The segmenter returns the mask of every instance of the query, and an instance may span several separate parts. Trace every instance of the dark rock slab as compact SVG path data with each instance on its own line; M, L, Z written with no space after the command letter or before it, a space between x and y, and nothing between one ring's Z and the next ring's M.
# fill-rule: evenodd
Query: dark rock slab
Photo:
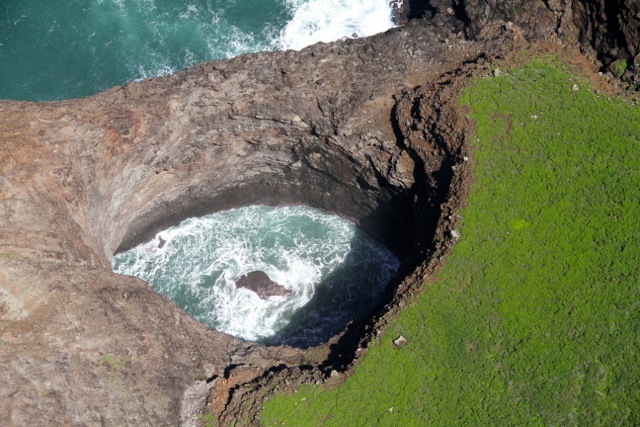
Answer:
M261 271L254 271L241 276L236 282L236 288L246 288L256 293L260 298L265 299L271 296L287 296L291 294L291 291L286 289L285 287L271 280L267 274Z

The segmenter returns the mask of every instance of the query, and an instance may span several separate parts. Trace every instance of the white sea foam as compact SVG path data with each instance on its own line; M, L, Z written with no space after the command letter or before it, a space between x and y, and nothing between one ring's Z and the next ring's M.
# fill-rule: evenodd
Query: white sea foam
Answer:
M285 0L293 12L293 18L282 31L279 38L275 42L280 49L300 49L317 42L328 42L350 37L363 37L373 35L388 30L394 26L392 18L392 7L388 0Z
M138 72L139 78L135 79L136 81L140 81L151 78L158 77L168 76L174 74L177 70L175 68L165 63L160 62L155 64L152 69L148 69L141 65L138 66Z
M285 328L293 330L278 341L303 345L314 344L333 335L337 330L322 328L317 325L328 325L340 329L355 313L342 313L342 307L328 300L322 304L317 303L312 313L305 314L292 329L289 320L315 297L320 286L324 286L323 295L332 287L339 287L328 294L343 301L341 305L355 309L361 305L370 307L372 303L363 304L369 299L374 302L398 266L398 261L389 251L357 230L354 224L344 219L302 206L278 208L251 206L186 220L179 225L160 232L151 241L114 257L114 272L140 277L147 281L159 292L171 299L197 319L214 328L251 341L260 340L276 335ZM288 296L272 296L264 300L250 290L235 287L235 282L243 275L252 271L261 271L291 292ZM329 278L340 270L343 283ZM353 270L345 269L345 261L353 264ZM356 282L361 282L359 292L355 286Z
M172 74L181 69L202 61L233 57L241 54L259 51L285 49L299 49L320 41L327 42L349 37L363 37L387 30L393 26L391 5L388 0L274 0L272 22L257 19L255 28L249 28L237 19L241 16L252 13L251 2L261 0L245 0L234 2L191 0L182 4L170 5L157 3L153 0L94 0L95 15L103 27L113 31L114 41L132 53L126 63L132 79L139 80ZM138 43L145 45L143 50L135 48ZM193 55L184 55L183 51L190 51ZM248 21L252 22L256 18L247 16ZM108 47L112 40L102 44Z

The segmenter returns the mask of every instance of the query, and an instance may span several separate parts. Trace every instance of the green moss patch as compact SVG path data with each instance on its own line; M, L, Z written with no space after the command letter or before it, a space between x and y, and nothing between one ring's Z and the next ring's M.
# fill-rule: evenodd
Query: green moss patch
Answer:
M610 100L588 90L588 83L554 60L547 58L477 80L459 100L477 124L477 138L473 137L474 184L462 216L461 237L441 269L438 280L427 288L415 304L400 314L342 385L330 390L308 386L291 395L275 397L266 403L260 417L264 426L374 426L477 425L640 425L640 142L640 112L621 100ZM408 344L398 349L391 342L402 334Z

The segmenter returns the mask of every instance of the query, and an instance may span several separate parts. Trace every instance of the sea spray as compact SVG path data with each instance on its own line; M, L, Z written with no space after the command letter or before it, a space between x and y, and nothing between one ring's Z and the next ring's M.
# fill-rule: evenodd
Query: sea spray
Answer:
M317 42L328 42L344 38L363 37L372 35L386 30L394 26L389 0L285 0L292 13L292 18L282 31L275 45L281 49L300 49Z
M286 344L305 347L325 341L345 327L350 320L362 318L379 300L385 286L398 268L398 260L387 248L369 237L348 220L304 206L282 207L250 206L186 220L179 225L160 232L150 241L113 257L114 272L136 276L149 282L154 289L172 300L193 317L211 327L250 341L259 341L271 344ZM286 296L273 296L263 299L251 290L236 287L235 282L242 276L253 271L263 271L272 280L291 292Z

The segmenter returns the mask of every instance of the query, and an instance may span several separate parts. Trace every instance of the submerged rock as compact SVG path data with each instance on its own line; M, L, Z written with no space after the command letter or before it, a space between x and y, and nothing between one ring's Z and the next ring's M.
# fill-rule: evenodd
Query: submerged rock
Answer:
M241 276L236 282L236 288L246 288L256 293L261 299L266 299L272 296L286 296L291 294L291 291L286 289L285 287L271 280L267 274L261 271L254 271Z

